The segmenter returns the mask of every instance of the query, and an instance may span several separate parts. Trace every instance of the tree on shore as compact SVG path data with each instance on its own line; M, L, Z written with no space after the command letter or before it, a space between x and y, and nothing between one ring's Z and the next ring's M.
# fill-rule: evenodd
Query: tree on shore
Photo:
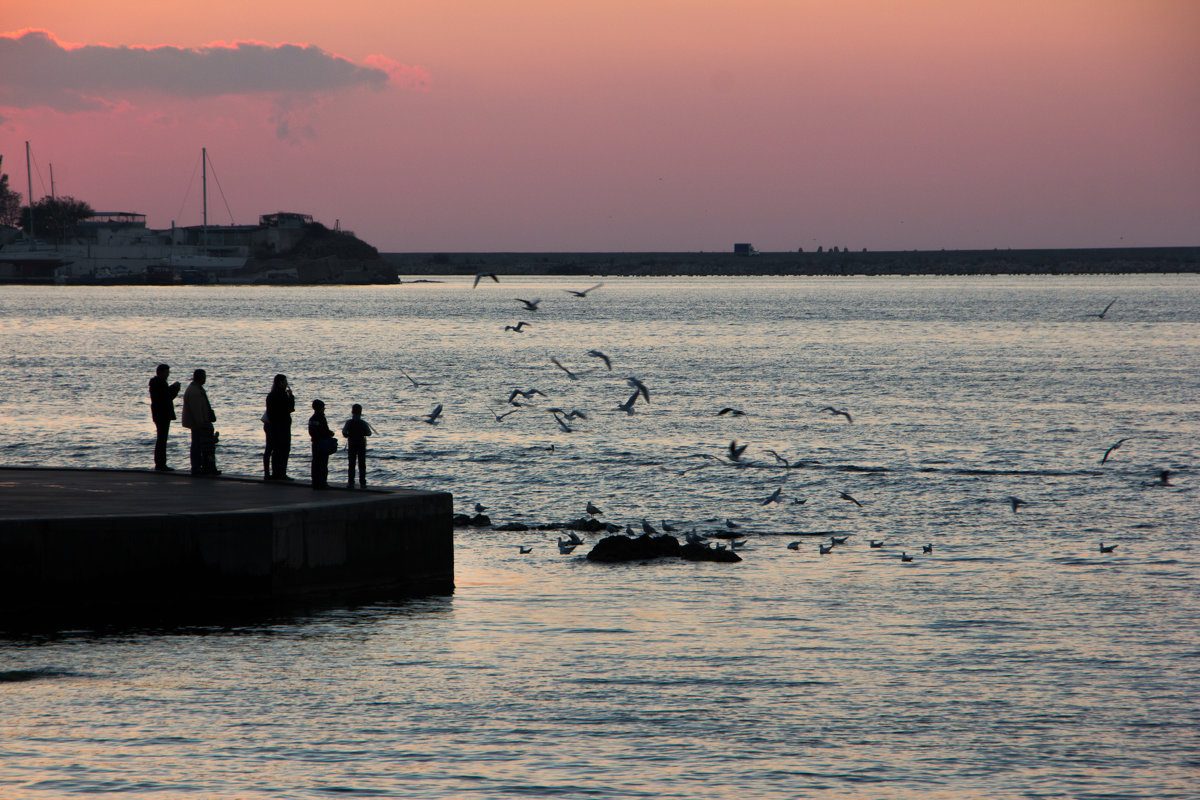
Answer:
M92 207L85 202L66 195L56 198L44 197L33 205L33 234L48 240L62 241L74 235L80 222L94 214ZM30 234L30 207L26 206L21 209L21 228Z
M0 171L0 225L7 226L16 226L21 219L22 211L22 195L10 189L8 179L8 175ZM2 164L2 157L0 157L0 164Z

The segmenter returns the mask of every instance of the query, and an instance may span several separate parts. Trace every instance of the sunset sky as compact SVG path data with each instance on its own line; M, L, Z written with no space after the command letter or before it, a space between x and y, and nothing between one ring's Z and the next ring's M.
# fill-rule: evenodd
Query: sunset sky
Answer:
M279 0L1 0L0 5L0 154L14 190L26 191L25 141L33 148L35 196L49 193L51 163L57 192L85 200L98 210L145 213L152 228L201 222L200 149L207 146L216 174L209 187L209 222L254 223L263 212L298 211L353 231L383 251L722 251L743 240L767 251L838 247L890 249L1200 245L1200 3L1193 0L826 0Z

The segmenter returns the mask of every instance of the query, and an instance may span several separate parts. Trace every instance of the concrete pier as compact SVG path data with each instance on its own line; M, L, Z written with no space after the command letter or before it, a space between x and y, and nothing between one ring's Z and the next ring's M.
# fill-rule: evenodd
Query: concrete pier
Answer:
M120 615L174 609L239 608L343 597L360 599L453 593L452 498L450 493L382 488L313 490L307 483L267 482L249 477L193 477L188 474L139 471L0 468L0 626L30 616L76 615L89 609Z

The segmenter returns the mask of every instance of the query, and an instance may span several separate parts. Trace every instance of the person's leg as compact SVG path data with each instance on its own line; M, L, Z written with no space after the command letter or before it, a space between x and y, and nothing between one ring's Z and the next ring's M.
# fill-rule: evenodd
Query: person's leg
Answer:
M365 449L365 447L357 451L357 457L358 461L360 486L365 489L366 485Z
M263 459L264 479L270 480L272 476L271 468L272 456L272 435L268 426L264 425L265 442L263 454Z
M160 422L156 422L156 439L154 451L154 464L156 469L163 470L167 468L166 450L170 425L170 420Z
M192 474L201 474L203 467L204 432L198 428L192 428L189 454L191 470Z
M348 473L347 488L353 488L355 480L356 458L356 450L351 446L347 448L348 458Z

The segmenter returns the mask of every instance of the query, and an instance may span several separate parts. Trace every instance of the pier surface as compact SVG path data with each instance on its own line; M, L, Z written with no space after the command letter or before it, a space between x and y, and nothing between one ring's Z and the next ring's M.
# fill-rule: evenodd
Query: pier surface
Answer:
M269 482L240 476L194 477L184 472L0 468L0 597L6 618L28 614L53 614L88 607L119 613L138 609L252 604L335 596L447 594L453 592L452 499L450 493L386 488L313 490L307 483Z

